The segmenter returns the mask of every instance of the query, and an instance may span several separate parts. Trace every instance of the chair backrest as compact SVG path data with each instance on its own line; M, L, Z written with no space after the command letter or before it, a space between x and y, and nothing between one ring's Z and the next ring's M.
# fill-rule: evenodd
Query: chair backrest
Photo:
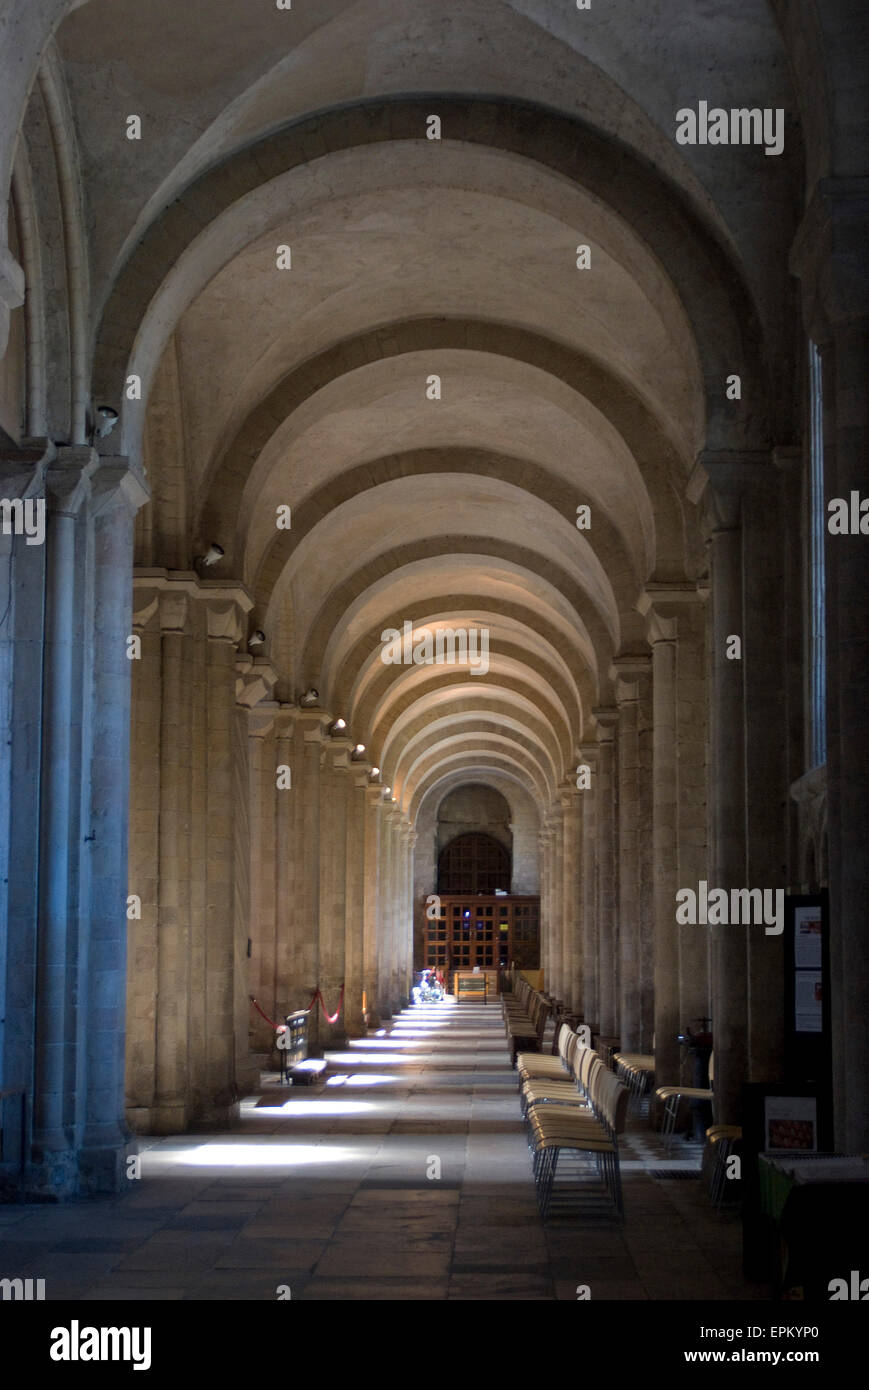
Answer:
M630 1093L626 1087L616 1080L615 1092L610 1101L610 1111L609 1124L611 1135L616 1136L621 1135L625 1130Z
M711 1051L710 1054L708 1066L708 1076L710 1089L712 1089L714 1084L714 1051Z
M575 1064L578 1083L583 1092L587 1094L589 1074L591 1067L596 1055L590 1047L582 1047L577 1052Z
M600 1057L596 1054L590 1059L588 1076L586 1084L586 1093L593 1108L596 1112L600 1101L602 1080L607 1075L612 1075L605 1066Z
M578 1037L575 1033L571 1033L564 1058L565 1063L569 1071L575 1076L575 1069L577 1065L578 1056L580 1045Z

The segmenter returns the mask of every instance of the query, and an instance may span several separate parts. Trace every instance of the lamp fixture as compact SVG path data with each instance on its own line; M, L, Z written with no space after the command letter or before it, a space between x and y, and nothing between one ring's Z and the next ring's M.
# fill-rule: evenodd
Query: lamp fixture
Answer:
M96 437L102 439L108 437L117 425L119 417L118 412L110 406L99 406L96 411L97 420L94 433Z
M311 686L300 699L300 707L307 708L316 707L319 702L319 692Z
M248 640L248 645L249 649L255 648L261 646L265 641L265 633L260 629L256 629L251 635Z
M346 728L346 721L339 716L330 727L330 736L344 731Z
M219 544L212 542L209 546L204 555L200 556L194 558L194 565L200 565L204 567L210 567L222 559L225 553L223 548Z

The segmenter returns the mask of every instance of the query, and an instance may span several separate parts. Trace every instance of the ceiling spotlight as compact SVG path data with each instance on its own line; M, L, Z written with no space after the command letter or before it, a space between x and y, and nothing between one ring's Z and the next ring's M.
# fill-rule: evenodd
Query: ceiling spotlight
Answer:
M248 640L248 645L249 649L261 646L265 641L265 633L260 629L256 629L251 635Z
M384 796L388 796L391 792L391 786L387 786L383 788L383 792Z
M375 766L370 769L369 775L373 780L379 777L380 773L380 768Z
M351 760L356 761L362 758L366 750L366 746L361 743L357 743L354 748L351 756Z
M96 411L97 419L95 430L96 436L101 439L107 437L117 425L119 417L118 412L111 407L107 406L99 406Z
M330 734L340 733L346 729L346 721L339 716L330 727Z
M225 553L222 547L216 543L211 543L204 555L195 557L194 564L206 567L212 566L219 561L223 557Z
M319 693L315 688L311 687L306 692L300 699L300 704L302 708L308 708L317 706L319 701Z

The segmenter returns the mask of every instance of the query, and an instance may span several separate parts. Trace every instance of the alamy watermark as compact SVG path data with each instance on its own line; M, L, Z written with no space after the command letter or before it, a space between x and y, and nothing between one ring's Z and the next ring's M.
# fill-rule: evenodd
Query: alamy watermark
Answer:
M23 500L19 498L0 498L0 529L3 535L15 534L16 536L25 535L27 546L43 544L45 539L45 521L46 503L44 498Z
M784 110L780 108L711 108L707 101L699 101L696 113L692 108L683 108L676 112L676 141L681 145L764 145L766 156L781 155L784 147Z
M765 925L765 935L781 935L784 927L784 889L739 888L728 891L722 888L709 889L706 881L700 880L697 891L690 888L679 889L676 893L676 922L681 925Z
M489 669L489 633L487 628L440 628L434 633L426 627L415 630L411 620L404 620L402 633L392 627L381 632L382 649L380 655L383 664L425 665L438 664L468 664L471 668L470 675L485 675Z

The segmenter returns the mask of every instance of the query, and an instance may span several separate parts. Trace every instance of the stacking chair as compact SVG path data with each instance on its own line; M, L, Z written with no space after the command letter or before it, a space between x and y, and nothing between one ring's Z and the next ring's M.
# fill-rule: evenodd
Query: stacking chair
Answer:
M574 1106L538 1105L528 1110L532 1139L534 1175L542 1218L546 1221L550 1208L559 1156L565 1149L594 1157L598 1171L620 1220L624 1214L619 1166L618 1138L624 1132L629 1098L628 1090L612 1073L602 1066L595 1076L592 1098L593 1110L586 1111Z
M701 1088L676 1085L658 1087L654 1095L664 1104L664 1113L661 1132L662 1139L667 1153L671 1151L674 1132L681 1098L711 1101L713 1097L712 1087L714 1076L714 1052L709 1058L709 1072L710 1088Z
M713 1160L712 1176L710 1186L710 1198L717 1211L721 1210L727 1185L727 1165L729 1157L742 1142L742 1128L738 1125L711 1125L706 1131L707 1142L712 1146Z
M655 1059L653 1054L636 1054L616 1053L613 1057L619 1079L628 1087L631 1109L638 1110L650 1082L654 1080L655 1068Z
M522 1103L523 1115L527 1117L528 1110L534 1105L557 1104L588 1108L598 1072L605 1067L593 1049L577 1045L572 1057L572 1074L570 1078L531 1078L522 1085Z
M567 1059L570 1042L576 1035L568 1025L562 1024L558 1032L556 1056L537 1053L521 1053L517 1055L517 1067L520 1077L520 1083L532 1076L542 1076L565 1080L569 1076L570 1064Z

